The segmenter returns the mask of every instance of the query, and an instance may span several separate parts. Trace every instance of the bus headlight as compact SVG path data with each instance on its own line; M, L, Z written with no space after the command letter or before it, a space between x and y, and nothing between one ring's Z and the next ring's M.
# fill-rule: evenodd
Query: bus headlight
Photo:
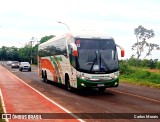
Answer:
M119 71L118 71L114 73L114 77L115 79L119 77Z
M83 83L81 83L81 86L85 87L87 86Z
M87 80L90 79L84 76L81 76L79 77L83 80Z
M114 86L117 86L118 84L118 82L115 82Z

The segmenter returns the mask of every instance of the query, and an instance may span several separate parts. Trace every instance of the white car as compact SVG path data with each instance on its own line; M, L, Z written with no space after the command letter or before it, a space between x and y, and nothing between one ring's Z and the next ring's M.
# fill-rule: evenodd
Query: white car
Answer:
M17 61L12 61L11 66L11 68L19 68L19 62Z
M31 66L29 62L21 62L19 66L19 71L28 70L26 71L31 71Z
M7 65L10 66L11 66L12 62L13 61L7 61Z

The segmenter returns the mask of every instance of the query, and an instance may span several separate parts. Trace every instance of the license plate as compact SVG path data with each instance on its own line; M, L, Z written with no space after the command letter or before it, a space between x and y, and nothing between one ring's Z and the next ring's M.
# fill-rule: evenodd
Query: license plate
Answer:
M97 84L97 86L106 86L103 84Z

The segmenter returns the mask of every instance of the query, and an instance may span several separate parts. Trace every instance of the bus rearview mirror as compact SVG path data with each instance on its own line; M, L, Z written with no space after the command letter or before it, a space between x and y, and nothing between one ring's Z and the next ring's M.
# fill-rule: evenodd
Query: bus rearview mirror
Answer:
M115 45L121 49L121 57L124 57L125 53L124 48L117 44Z
M121 52L121 57L124 57L125 53L124 49L122 49Z
M72 43L69 44L72 49L72 55L76 57L78 56L78 53L76 44Z
M77 50L73 50L73 56L78 57L78 53Z

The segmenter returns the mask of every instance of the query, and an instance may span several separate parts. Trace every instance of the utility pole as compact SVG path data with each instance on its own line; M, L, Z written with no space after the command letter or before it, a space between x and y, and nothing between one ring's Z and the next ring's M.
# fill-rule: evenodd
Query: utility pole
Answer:
M31 61L30 62L32 66L32 42L34 41L30 41L31 45Z
M40 40L39 42L38 39L34 37L32 37L31 40L33 40L37 43L35 44L39 44Z

